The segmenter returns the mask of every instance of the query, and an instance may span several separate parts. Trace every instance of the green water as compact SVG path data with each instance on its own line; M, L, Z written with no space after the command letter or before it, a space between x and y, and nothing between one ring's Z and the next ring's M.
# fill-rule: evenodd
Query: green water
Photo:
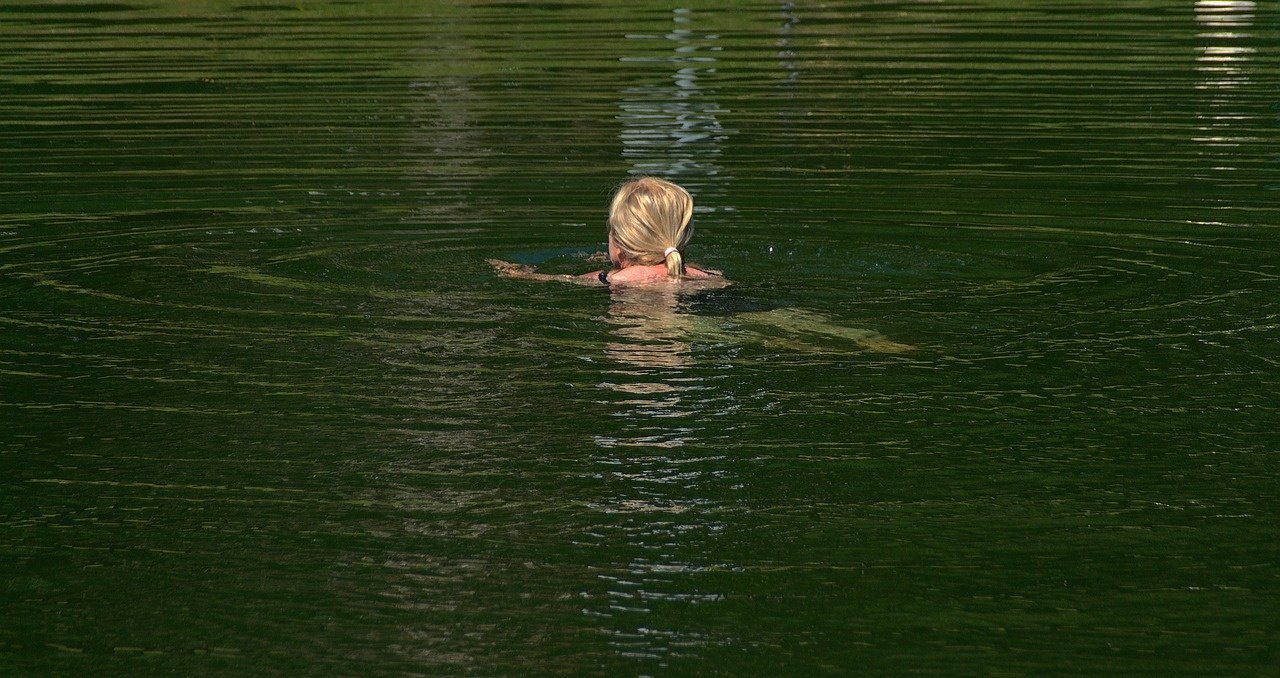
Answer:
M711 3L327 3L48 3L0 3L0 674L595 674L1036 673L1273 674L1280 665L1279 470L1280 11L1272 1ZM602 246L609 191L629 173L658 173L688 186L699 206L689 260L725 270L736 286L697 294L599 289L499 279L484 262L495 257L576 274Z

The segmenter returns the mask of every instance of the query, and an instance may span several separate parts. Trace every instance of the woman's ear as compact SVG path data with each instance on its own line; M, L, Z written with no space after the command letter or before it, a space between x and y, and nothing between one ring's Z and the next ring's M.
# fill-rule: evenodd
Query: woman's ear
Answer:
M625 265L625 256L622 251L617 245L614 240L611 233L608 238L608 253L610 261L616 268L623 268Z

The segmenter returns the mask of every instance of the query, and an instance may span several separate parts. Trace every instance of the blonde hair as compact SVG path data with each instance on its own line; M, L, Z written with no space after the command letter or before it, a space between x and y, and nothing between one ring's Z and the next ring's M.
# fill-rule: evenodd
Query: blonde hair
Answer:
M693 201L689 193L683 188L671 182L655 177L639 177L623 183L615 193L610 206L608 224L615 245L630 261L642 265L654 265L665 261L668 277L679 278L684 270L682 251L692 236Z

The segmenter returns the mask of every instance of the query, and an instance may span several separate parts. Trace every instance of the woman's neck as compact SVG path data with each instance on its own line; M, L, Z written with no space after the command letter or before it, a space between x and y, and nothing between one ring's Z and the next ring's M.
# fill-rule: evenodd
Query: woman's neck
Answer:
M665 278L668 276L667 269L665 263L661 263L652 265L632 264L624 264L611 273L611 278L622 280L643 280Z

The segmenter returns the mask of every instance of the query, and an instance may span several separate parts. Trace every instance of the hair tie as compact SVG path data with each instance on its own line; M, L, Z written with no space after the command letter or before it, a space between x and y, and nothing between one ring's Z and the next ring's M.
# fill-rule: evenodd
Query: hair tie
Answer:
M664 250L664 260L670 256L673 252L678 252L678 249L674 247L669 247Z

